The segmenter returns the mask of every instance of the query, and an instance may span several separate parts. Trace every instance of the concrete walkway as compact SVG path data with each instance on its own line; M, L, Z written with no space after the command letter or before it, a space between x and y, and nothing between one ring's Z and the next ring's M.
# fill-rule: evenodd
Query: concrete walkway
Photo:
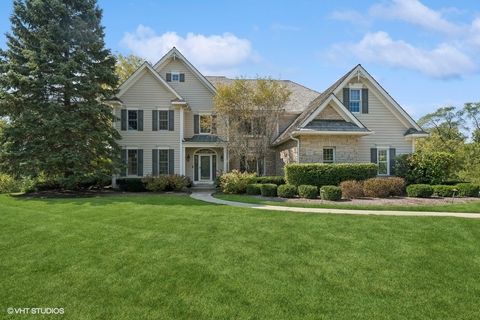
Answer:
M393 211L371 210L334 209L320 208L313 208L291 207L244 203L224 200L213 197L211 190L192 192L191 197L198 200L216 204L226 205L245 208L279 211L299 212L308 213L316 213L348 215L367 215L390 216L424 216L447 217L454 217L476 219L480 219L480 213L468 213L446 212L431 212L409 211Z

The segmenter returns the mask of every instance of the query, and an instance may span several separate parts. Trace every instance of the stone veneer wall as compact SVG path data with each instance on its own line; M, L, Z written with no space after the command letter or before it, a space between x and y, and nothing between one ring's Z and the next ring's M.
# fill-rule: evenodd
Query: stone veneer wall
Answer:
M284 173L283 168L286 164L293 163L297 162L297 141L290 140L276 148L276 175L283 175Z
M337 163L358 162L358 141L359 137L351 136L329 136L304 136L300 137L300 163L318 163L323 161L323 147L335 147L335 159Z

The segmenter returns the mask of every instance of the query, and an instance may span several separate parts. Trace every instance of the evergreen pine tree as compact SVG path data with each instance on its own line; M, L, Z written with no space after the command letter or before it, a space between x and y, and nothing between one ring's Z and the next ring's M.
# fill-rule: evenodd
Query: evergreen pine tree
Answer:
M104 32L101 22L102 13L95 0L15 0L13 13L11 17L11 33L7 34L7 50L0 52L0 116L5 116L9 123L0 139L0 161L1 169L18 176L34 176L42 174L51 179L56 179L67 187L74 187L89 178L110 175L119 160L118 144L114 141L120 137L112 124L114 118L111 108L103 102L113 96L117 81L115 73L115 59L104 44Z

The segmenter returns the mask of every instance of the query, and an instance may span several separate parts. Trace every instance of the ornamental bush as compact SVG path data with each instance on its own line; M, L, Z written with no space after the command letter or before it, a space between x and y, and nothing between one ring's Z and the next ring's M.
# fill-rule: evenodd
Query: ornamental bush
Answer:
M313 199L317 198L318 194L318 187L313 185L301 185L299 186L298 187L298 193L301 198Z
M279 197L286 198L294 198L297 194L297 187L294 185L287 184L283 184L283 185L278 186L277 192Z
M145 187L148 191L157 192L162 192L166 190L168 185L168 180L166 176L159 176L157 177L149 176L142 179L143 184L144 183Z
M410 197L427 198L431 197L434 191L433 187L429 185L425 184L412 184L407 187L407 195Z
M395 177L386 177L384 178L372 178L364 181L363 186L364 195L368 197L384 198L392 196L402 196L405 192L405 181L403 178Z
M179 192L186 188L191 186L191 181L188 177L181 175L173 174L175 175L170 175L150 176L143 178L142 181L144 185L146 190L154 192L173 191Z
M174 174L172 175L167 175L167 182L168 180L167 190L176 191L176 192L181 191L185 188L191 187L192 186L192 182L190 178L186 176L182 175Z
M342 191L340 187L334 186L322 186L320 190L320 195L322 200L338 201L341 200L342 196Z
M260 186L261 194L262 196L267 197L276 197L277 195L277 185L275 184L261 184Z
M0 173L0 193L8 193L17 192L21 190L21 183L8 174Z
M402 155L396 158L395 167L395 171L396 175L405 178L408 184L444 184L452 175L454 170L455 156L446 152L416 152L410 155Z
M456 187L452 185L433 185L432 187L434 191L434 195L438 196L439 197L452 197L454 192L455 189L456 191Z
M258 176L260 177L255 177L255 182L259 184L264 184L269 183L278 185L282 185L285 184L285 180L283 176Z
M363 181L349 180L340 183L340 187L342 192L342 196L346 199L352 199L364 197L363 186Z
M255 183L256 184L251 184L247 185L246 189L246 193L250 195L260 195L261 193L261 184Z
M458 196L467 197L478 197L479 195L479 186L469 183L460 183L455 186L455 187L458 191Z
M222 174L219 179L220 181L220 185L222 192L229 194L241 194L246 192L247 185L255 182L255 174L253 173L241 172L237 170L233 170L229 172Z
M145 185L142 180L141 178L120 178L122 179L117 179L117 183L118 187L121 191L134 192L142 192L146 191Z
M376 176L378 168L377 164L367 163L363 163L349 164L351 163L339 164L307 163L303 164L294 163L285 166L285 179L288 184L292 184L297 186L302 185L313 185L319 187L326 185L338 185L340 182L348 180L365 180Z

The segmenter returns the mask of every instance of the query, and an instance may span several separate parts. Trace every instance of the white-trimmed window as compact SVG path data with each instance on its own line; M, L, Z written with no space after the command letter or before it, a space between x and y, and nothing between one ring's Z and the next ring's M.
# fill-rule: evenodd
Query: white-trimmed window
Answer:
M171 72L171 82L179 82L180 80L180 73L178 72Z
M349 92L349 110L353 113L358 113L360 112L361 100L361 89L350 89Z
M169 111L167 110L159 110L158 113L158 122L159 120L158 126L159 130L169 130Z
M334 163L335 161L335 148L333 147L324 147L323 150L323 163Z
M212 115L208 114L200 114L198 118L199 120L199 133L202 134L211 134L212 132Z
M128 109L127 112L127 118L128 130L138 130L138 110L134 110Z
M128 149L127 152L127 160L126 158L127 164L127 175L130 176L134 175L134 176L138 175L138 150L136 149Z
M377 151L377 157L378 171L378 175L389 175L389 150L386 148L378 148Z
M169 174L169 150L167 149L159 149L158 152L158 171L159 175L165 175Z

